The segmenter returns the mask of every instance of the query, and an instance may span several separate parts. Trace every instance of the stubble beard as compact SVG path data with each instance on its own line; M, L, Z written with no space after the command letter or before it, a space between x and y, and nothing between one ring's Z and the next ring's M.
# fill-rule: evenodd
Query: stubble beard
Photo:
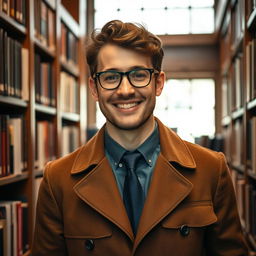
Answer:
M120 130L128 131L132 131L140 128L145 125L150 118L153 114L154 108L155 108L155 104L150 108L152 108L145 117L143 116L141 120L136 124L132 126L123 125L119 124L118 119L116 122L115 118L111 118L107 117L109 116L104 110L101 105L100 103L99 105L100 109L103 114L108 122L110 123L116 128Z

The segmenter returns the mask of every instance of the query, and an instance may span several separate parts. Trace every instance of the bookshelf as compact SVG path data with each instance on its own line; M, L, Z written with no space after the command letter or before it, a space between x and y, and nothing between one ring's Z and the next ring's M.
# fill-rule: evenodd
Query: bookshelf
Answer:
M256 255L256 170L256 73L256 0L230 0L218 2L223 6L216 8L217 12L216 15L219 28L220 70L221 75L222 107L222 132L224 136L225 144L224 150L231 168L231 173L237 197L239 211L242 225L251 249L251 255Z
M32 255L30 250L32 243L36 201L38 189L43 173L43 168L46 162L64 155L85 142L86 138L86 101L87 97L86 80L86 69L84 49L86 32L86 1L78 0L71 1L67 0L0 0L0 135L0 238L1 236L0 247L4 255L23 256ZM14 238L10 232L10 224L12 220L16 224ZM14 250L13 254L9 253Z

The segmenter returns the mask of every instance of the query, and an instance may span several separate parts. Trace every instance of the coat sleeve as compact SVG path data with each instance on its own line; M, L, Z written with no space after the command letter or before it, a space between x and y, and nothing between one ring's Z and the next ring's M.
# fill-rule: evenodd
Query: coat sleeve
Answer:
M206 241L206 245L207 251L206 255L213 256L245 256L249 255L247 246L245 240L241 225L240 220L238 213L236 199L232 182L227 164L224 155L221 153L219 153L220 162L219 175L218 182L213 201L215 214L217 215L217 222L210 226L207 231Z
M66 249L63 233L63 227L62 216L59 205L58 205L53 193L49 180L49 172L51 164L52 163L48 163L45 169L44 173L44 177L41 183L38 196L36 215L35 228L34 235L34 239L32 247L32 256L44 256L48 255L55 256L63 256L68 255Z

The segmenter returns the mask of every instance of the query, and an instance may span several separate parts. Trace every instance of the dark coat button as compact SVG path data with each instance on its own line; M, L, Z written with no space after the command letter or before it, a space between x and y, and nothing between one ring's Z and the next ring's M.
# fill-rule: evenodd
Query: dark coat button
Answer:
M95 245L93 240L91 239L89 239L85 241L85 245L87 250L90 251L92 251L94 249Z
M180 228L180 232L182 236L188 236L190 232L190 228L186 225L182 225Z

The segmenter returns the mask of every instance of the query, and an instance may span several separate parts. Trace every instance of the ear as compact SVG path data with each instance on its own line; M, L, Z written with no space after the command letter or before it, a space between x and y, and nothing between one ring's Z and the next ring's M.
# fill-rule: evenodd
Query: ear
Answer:
M165 74L162 70L158 75L156 79L156 96L160 96L162 92L164 86L165 80Z
M98 102L98 93L97 86L94 79L91 77L89 79L89 86L91 94L96 102L97 100Z

